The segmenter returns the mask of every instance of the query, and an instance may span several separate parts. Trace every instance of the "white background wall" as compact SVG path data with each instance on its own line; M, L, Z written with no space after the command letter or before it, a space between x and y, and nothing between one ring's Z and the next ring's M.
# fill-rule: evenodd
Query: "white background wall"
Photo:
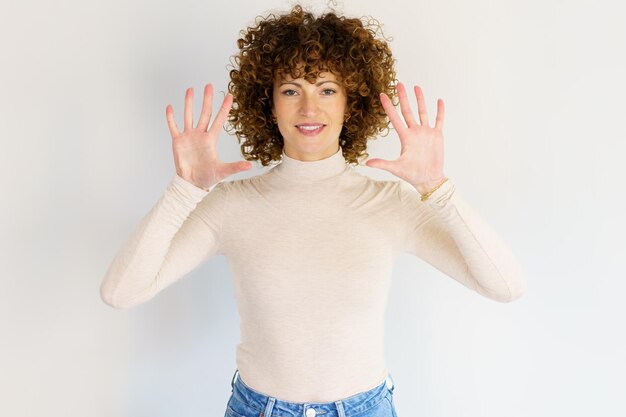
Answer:
M515 252L528 275L528 292L515 303L502 304L477 295L413 256L403 253L395 267L387 314L387 362L396 382L395 399L399 416L458 417L618 416L626 414L624 304L625 214L624 182L626 65L622 6L616 1L546 1L442 0L427 2L349 1L337 5L347 15L376 17L391 40L400 81L423 88L432 122L438 96L445 100L445 173L456 181L459 192L491 223ZM283 1L145 1L2 1L0 11L0 183L2 194L0 209L0 415L13 417L56 416L177 417L222 416L229 395L239 323L226 258L216 257L145 304L130 310L114 310L99 299L99 286L110 261L136 224L157 201L175 171L164 109L171 102L181 127L185 88L195 87L195 122L198 118L203 84L213 81L216 91L226 91L229 57L235 53L238 33L265 12L287 10L293 2ZM370 143L370 157L397 158L400 147L396 133ZM224 133L219 145L224 161L241 160L237 139ZM381 180L394 178L385 171L360 166L358 170ZM260 165L231 179L263 173ZM304 2L322 12L325 2Z

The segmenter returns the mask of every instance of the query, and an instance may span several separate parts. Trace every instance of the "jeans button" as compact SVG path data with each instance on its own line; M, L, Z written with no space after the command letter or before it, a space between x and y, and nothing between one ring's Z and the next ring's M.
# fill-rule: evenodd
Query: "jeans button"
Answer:
M306 410L306 416L309 417L314 417L316 414L316 410L312 408L310 408Z

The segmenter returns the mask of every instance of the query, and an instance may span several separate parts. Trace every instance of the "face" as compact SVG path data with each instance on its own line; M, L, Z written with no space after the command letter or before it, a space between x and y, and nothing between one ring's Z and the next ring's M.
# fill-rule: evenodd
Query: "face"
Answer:
M288 75L283 79L276 79L274 83L272 113L276 117L279 130L283 138L285 152L289 157L304 161L314 161L330 157L339 150L339 138L342 128L347 105L347 97L345 89L338 78L332 72L321 72L314 83L310 83L303 78L293 79Z

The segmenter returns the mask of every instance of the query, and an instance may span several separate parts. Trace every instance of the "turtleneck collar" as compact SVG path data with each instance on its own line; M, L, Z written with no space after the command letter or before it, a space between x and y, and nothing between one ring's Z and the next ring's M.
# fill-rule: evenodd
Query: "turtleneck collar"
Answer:
M283 146L282 157L282 161L272 169L275 173L284 178L299 181L311 182L323 180L337 175L343 172L348 166L343 156L341 146L336 153L324 159L313 161L302 161L287 156Z

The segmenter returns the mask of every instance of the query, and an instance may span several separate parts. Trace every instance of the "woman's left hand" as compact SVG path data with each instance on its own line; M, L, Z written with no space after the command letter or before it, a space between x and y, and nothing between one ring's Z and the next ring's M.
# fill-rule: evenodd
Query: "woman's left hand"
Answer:
M398 82L398 93L401 109L405 124L398 114L390 98L384 93L380 93L380 99L384 109L399 136L401 144L401 153L399 158L393 161L376 158L365 161L367 166L386 170L411 184L423 195L437 186L445 179L443 168L444 157L443 136L444 105L442 99L437 100L437 114L434 128L429 127L427 110L421 88L417 86L413 86L417 99L420 124L416 122L409 104L404 84Z

